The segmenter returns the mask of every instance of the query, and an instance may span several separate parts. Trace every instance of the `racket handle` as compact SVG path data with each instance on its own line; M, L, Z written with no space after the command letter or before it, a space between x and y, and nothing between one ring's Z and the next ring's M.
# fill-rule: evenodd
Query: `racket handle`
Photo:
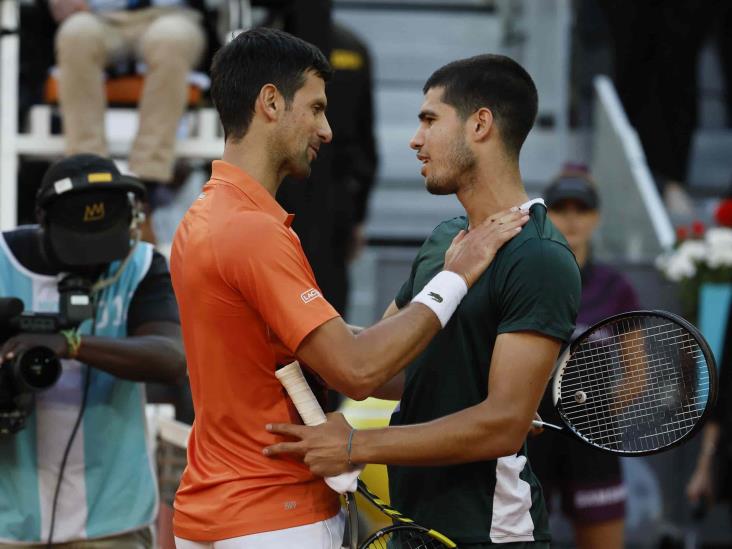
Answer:
M538 420L532 420L532 427L537 428L547 429L557 431L565 431L562 427L553 424Z
M275 375L284 387L293 402L305 425L313 426L325 423L326 417L310 387L305 379L298 362L295 361L275 371ZM331 489L339 493L356 492L358 477L362 468L358 468L352 471L333 477L326 477L325 481Z
M326 422L326 417L310 387L305 379L298 362L296 361L276 370L275 374L279 381L285 388L289 396L305 424L311 426L319 425Z

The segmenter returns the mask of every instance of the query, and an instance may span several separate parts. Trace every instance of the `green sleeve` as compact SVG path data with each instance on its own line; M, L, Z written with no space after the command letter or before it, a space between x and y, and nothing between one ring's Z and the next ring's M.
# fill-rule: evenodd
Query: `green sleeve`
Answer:
M414 297L413 290L416 268L418 263L419 255L418 257L413 261L409 278L404 282L394 299L396 306L400 309L407 305L411 300Z
M568 342L573 332L581 295L581 281L579 269L574 256L569 249L560 243L549 239L531 239L522 245L503 261L495 279L496 300L499 306L500 318L497 333L504 333L523 331L534 331Z

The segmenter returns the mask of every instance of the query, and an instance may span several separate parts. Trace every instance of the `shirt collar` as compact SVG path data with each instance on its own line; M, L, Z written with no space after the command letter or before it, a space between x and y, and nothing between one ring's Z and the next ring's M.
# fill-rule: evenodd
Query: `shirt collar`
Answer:
M540 204L546 208L546 206L543 198L537 198L528 201L520 205L519 208L521 210L528 210L535 204Z
M294 218L294 214L288 214L259 182L238 167L222 160L214 160L212 164L212 179L226 182L236 187L244 193L255 205L260 210L271 215L281 222L287 227L290 227Z

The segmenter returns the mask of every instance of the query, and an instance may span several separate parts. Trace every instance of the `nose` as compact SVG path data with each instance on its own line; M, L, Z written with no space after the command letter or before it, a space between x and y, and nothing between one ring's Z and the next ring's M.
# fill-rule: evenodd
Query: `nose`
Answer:
M419 127L411 139L409 143L410 148L417 151L422 148L424 144L423 133L421 128Z
M324 123L320 128L318 132L318 136L323 143L330 143L332 139L333 135L332 130L326 117L323 117Z

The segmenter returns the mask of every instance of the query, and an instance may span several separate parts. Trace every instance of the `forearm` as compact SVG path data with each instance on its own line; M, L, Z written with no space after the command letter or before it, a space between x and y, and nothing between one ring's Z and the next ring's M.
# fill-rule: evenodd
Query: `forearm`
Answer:
M398 314L383 320L357 334L354 338L352 349L351 367L355 369L359 385L357 393L364 398L371 395L379 388L391 380L422 351L441 328L441 324L433 312L425 306L417 303L404 308Z
M701 446L697 460L697 467L708 467L712 464L715 455L720 434L720 427L718 423L714 421L709 421L704 428L703 433Z
M125 338L113 338L97 336L84 336L76 359L93 367L104 371L122 379L137 381L173 382L185 373L185 358L181 344L177 339L164 335L142 335Z
M406 307L396 315L380 322L354 335L350 327L339 318L330 321L320 327L301 344L297 352L298 359L316 370L329 386L353 399L360 400L368 397L378 388L391 379L409 363L441 328L438 318L428 307L418 303Z
M516 453L522 444L531 421L530 417L525 421L496 410L491 410L488 401L442 418L427 423L378 429L358 430L353 436L351 459L353 463L376 463L411 466L437 466L489 460Z

